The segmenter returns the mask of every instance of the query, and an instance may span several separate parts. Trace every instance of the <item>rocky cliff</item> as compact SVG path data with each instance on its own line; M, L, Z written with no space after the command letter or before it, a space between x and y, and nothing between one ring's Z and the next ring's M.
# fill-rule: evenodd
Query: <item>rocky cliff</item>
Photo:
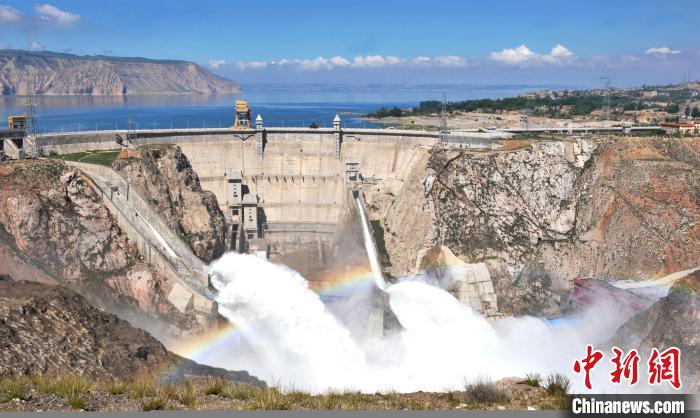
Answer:
M157 146L145 146L138 149L124 151L113 165L127 180L131 187L135 187L141 196L148 200L167 222L168 226L190 245L195 254L203 260L208 262L218 258L226 251L227 225L214 194L210 192L202 190L198 177L186 157L178 146L159 145Z
M5 95L25 95L29 94L50 95L119 95L182 94L221 94L236 93L240 91L238 85L228 80L213 74L194 62L99 56L80 56L69 54L46 52L35 52L12 50L0 50L0 94Z
M170 333L199 329L195 319L179 313L167 300L166 296L173 285L144 262L138 251L118 226L114 218L103 204L100 195L86 176L56 160L24 160L3 163L0 167L0 273L9 273L17 279L63 284L79 292L94 305L117 314L137 324Z
M437 148L430 151L424 174L408 177L400 193L375 210L375 217L382 218L393 274L400 275L413 271L417 247L445 245L466 262L487 262L499 296L498 306L505 313L556 313L568 308L567 295L576 277L610 280L646 280L697 266L700 258L700 138L662 138L591 137L574 139L505 141L498 151L461 150Z
M5 278L0 283L0 375L26 375L35 374L64 375L68 373L102 378L108 377L133 378L143 374L170 373L172 378L181 378L187 375L221 376L233 381L250 384L261 385L260 381L244 372L234 372L200 365L169 352L160 342L144 331L133 327L128 322L90 306L84 298L68 288L24 281L14 282Z

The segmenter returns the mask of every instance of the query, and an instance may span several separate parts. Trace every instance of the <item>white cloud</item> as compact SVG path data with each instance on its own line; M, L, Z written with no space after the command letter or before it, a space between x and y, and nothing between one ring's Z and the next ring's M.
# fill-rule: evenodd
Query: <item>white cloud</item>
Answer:
M209 62L209 66L214 69L218 69L220 68L228 62L225 60L210 60Z
M350 65L350 61L349 61L343 57L340 56L336 56L330 59L330 63L334 66L339 67L345 67Z
M41 20L49 22L53 22L62 25L71 25L75 23L80 19L79 15L64 11L56 7L49 4L42 4L34 6L34 9L38 15Z
M269 65L274 66L290 66L302 70L309 71L330 70L339 67L347 67L351 65L351 62L340 56L335 56L331 58L325 58L320 56L313 59L290 59L284 58L277 61L273 61L269 62ZM261 68L266 68L267 64L266 62L266 66Z
M567 48L560 44L555 45L548 54L538 54L531 50L523 44L515 48L506 48L500 51L490 53L489 58L494 61L510 65L545 64L558 64L572 62L575 58L574 53Z
M320 56L314 59L306 59L301 61L299 65L302 70L313 71L317 71L323 69L332 69L333 66L328 59Z
M236 64L236 65L238 69L243 71L248 70L256 70L263 69L267 67L267 63L263 61L250 61L246 62L240 62Z
M461 67L465 67L467 63L465 58L457 56L450 55L448 56L441 56L435 57L433 61L439 66L446 67L454 67L458 68Z
M419 56L414 58L413 57L412 63L419 65L423 65L428 64L431 62L431 58L426 56Z
M352 67L359 68L364 68L369 69L380 68L392 65L397 65L403 61L397 57L393 56L389 56L385 57L380 55L369 55L365 56L355 56L352 63Z
M39 43L35 41L32 41L28 49L34 51L41 51L45 49L45 47Z
M565 58L572 57L575 55L569 49L560 44L557 44L556 46L552 48L549 55L553 57L560 58Z
M17 22L21 20L22 16L20 12L16 9L9 6L0 5L0 22L7 23Z
M321 56L311 59L288 59L284 58L277 61L272 61L268 64L279 66L290 66L302 71L311 71L330 70L338 68L374 69L389 66L394 66L406 63L403 59L393 56L369 55L365 56L357 56L351 61L341 56L335 56L331 58L326 58Z
M395 65L400 64L404 61L399 58L394 56L389 56L385 58L385 61L386 65Z
M673 50L667 47L652 47L645 51L645 54L664 55L674 55L679 54L682 52L679 50Z
M490 59L495 61L502 62L508 64L518 64L533 58L537 55L524 45L521 45L515 48L506 48L499 52L492 52L489 56Z
M420 56L410 59L404 59L396 56L368 55L359 55L350 60L341 56L326 58L321 56L311 59L289 59L285 58L275 61L266 62L258 61L240 62L235 65L241 70L254 69L262 69L277 66L286 66L303 71L311 71L332 70L337 68L364 69L370 70L391 67L424 67L429 66L434 67L459 68L467 66L467 60L463 57L453 55L439 56L434 57ZM216 69L227 63L223 60L211 60L208 65Z

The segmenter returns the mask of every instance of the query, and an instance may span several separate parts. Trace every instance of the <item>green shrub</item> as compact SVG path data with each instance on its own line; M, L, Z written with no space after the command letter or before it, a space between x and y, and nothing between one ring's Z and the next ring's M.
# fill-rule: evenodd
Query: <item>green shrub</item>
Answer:
M563 396L567 395L570 387L570 382L568 378L564 375L560 373L550 373L546 378L544 382L544 386L546 389L548 394L554 396Z
M110 395L118 395L126 393L127 389L126 385L119 379L115 378L112 378L105 383L105 388Z
M334 393L327 394L318 396L319 402L319 409L324 410L336 410L340 409L340 401L338 395Z
M69 375L55 380L55 393L65 398L76 397L85 393L89 392L92 386L92 381L83 376Z
M165 410L167 407L167 399L160 397L156 397L152 398L146 399L141 402L141 407L142 411L146 411Z
M256 388L253 391L253 402L250 409L263 410L290 410L292 405L287 397L276 388Z
M570 381L566 376L560 373L550 373L544 381L544 386L549 395L555 398L555 407L560 410L565 410L569 408L568 396L568 392L570 388Z
M206 385L204 391L205 395L225 396L226 390L226 382L222 379L206 379Z
M195 387L191 380L188 380L182 384L177 392L177 399L182 405L186 406L191 409L195 409L197 404L197 395Z
M441 399L444 400L448 403L450 407L454 407L460 404L461 403L463 403L461 397L459 393L454 391L446 391L448 392L440 393L436 396Z
M523 384L535 387L539 387L541 382L542 382L542 378L540 374L538 373L527 373L525 379L518 382L519 384Z
M71 408L77 410L85 410L87 405L86 401L82 396L78 395L72 395L74 396L69 396L66 400L66 401Z
M2 389L2 402L8 402L14 399L18 399L22 400L26 399L27 390L26 389L26 381L20 378L18 379L12 379L4 382Z
M129 386L129 392L132 397L136 399L141 399L147 397L154 396L156 392L156 389L154 381L152 378L145 377L141 377L133 381Z
M234 385L226 388L226 390L223 395L224 396L231 399L235 399L243 401L246 401L254 399L256 395L256 391L260 389L258 389L249 385Z

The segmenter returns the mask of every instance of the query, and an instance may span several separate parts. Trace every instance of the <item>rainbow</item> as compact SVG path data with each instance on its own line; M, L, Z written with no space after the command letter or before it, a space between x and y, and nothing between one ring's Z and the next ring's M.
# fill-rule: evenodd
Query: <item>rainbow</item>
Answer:
M358 264L338 270L328 271L315 280L309 282L309 287L322 296L338 294L342 294L356 289L361 286L375 283L369 266L365 264Z
M169 346L169 350L183 357L199 362L204 362L216 352L236 344L242 336L244 331L244 326L228 323L196 336L185 338ZM358 264L338 270L330 270L321 275L318 279L309 282L309 288L322 296L336 296L350 293L362 286L374 286L374 281L368 264ZM169 373L173 371L171 367L163 373Z

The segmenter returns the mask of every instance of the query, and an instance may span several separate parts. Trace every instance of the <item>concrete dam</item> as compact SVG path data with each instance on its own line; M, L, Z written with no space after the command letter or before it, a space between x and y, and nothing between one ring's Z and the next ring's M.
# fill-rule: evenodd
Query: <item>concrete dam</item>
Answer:
M416 149L433 147L440 139L437 132L370 129L343 130L338 119L333 129L282 128L230 129L90 132L38 136L36 147L43 155L114 149L118 144L135 146L159 143L177 144L182 150L199 176L202 188L215 194L221 209L234 227L231 249L244 250L257 238L264 238L272 258L313 248L331 241L344 215L350 188L369 190L378 186L387 192L397 192L417 157Z

